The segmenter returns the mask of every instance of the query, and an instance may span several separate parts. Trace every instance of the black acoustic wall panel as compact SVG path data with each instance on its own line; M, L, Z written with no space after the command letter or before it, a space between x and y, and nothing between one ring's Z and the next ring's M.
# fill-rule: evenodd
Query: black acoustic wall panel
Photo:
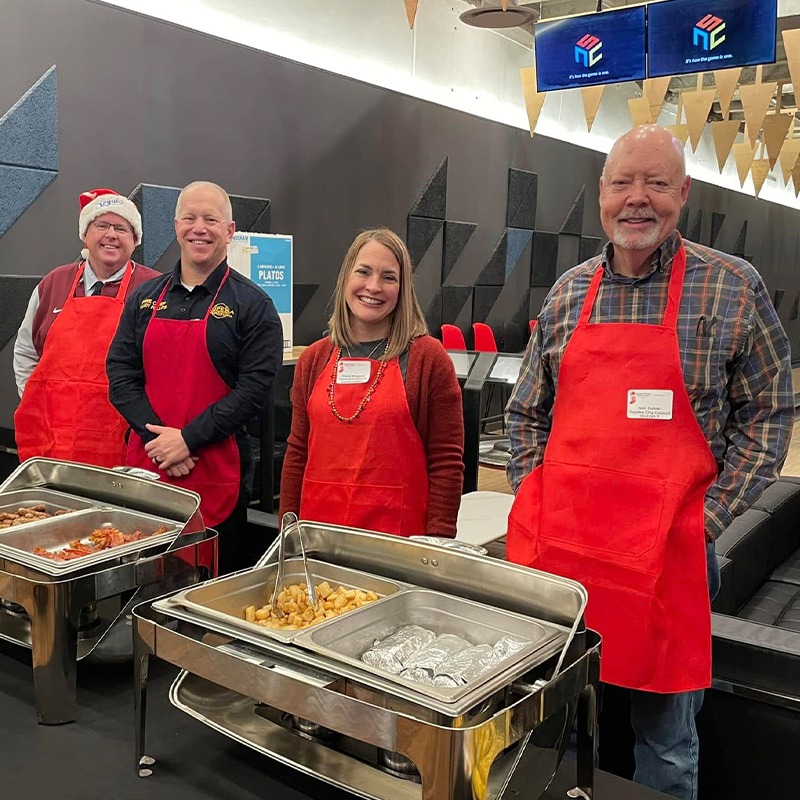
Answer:
M536 231L533 238L531 287L550 287L556 279L558 260L559 234L554 233Z
M474 286L473 297L472 322L485 322L500 295L503 287L491 286Z
M446 215L447 181L448 159L445 155L427 184L411 208L410 215L421 217L429 217L444 220Z
M510 167L508 171L508 183L506 221L507 227L522 228L535 230L538 193L538 174Z
M586 188L584 184L580 190L569 211L561 227L559 232L563 234L568 234L581 235L583 230L584 213L585 191Z

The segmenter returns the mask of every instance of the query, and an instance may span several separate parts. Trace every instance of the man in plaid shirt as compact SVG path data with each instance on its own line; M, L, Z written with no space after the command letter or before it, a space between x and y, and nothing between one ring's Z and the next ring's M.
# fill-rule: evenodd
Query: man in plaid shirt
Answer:
M789 343L760 276L748 262L681 238L675 227L689 190L682 145L668 132L656 126L642 126L620 138L609 153L600 183L600 217L609 241L602 254L572 269L556 281L544 303L506 412L512 453L507 476L517 498L509 524L509 559L580 580L590 589L586 622L604 634L604 662L610 662L604 680L631 688L637 781L679 798L696 798L698 739L694 720L710 677L710 626L707 609L693 601L698 623L697 671L682 671L681 661L692 662L695 652L681 652L679 643L653 641L652 679L629 675L625 660L647 659L646 637L670 624L646 615L660 605L679 606L681 576L667 572L680 563L706 571L711 597L720 587L713 540L777 478L786 456L794 416ZM635 513L640 484L650 492L657 478L694 487L672 497L675 518L653 521L654 540L666 555L638 572L629 546L647 526L648 494ZM630 641L615 629L612 620L632 605L646 610L632 613ZM642 362L635 361L654 336L667 336ZM685 271L681 286L669 287L674 268ZM670 331L668 298L677 299ZM674 582L671 597L658 596L668 582ZM707 565L698 553L705 532ZM676 656L666 665L664 652ZM617 595L606 587L617 582Z

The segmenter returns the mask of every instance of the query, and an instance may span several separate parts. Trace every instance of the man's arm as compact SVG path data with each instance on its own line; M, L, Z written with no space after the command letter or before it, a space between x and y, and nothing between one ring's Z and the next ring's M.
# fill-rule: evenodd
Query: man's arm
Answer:
M135 291L126 301L115 336L109 350L106 363L106 368L109 381L109 400L146 445L158 435L147 430L146 424L163 425L154 411L145 392L145 381L142 350L142 344L137 341L136 328L139 312L140 295Z
M525 477L543 461L545 448L552 424L551 413L554 400L554 383L548 366L543 356L542 335L543 325L538 323L530 339L522 363L518 380L506 408L506 421L511 448L511 457L507 467L507 478L515 494Z
M14 347L13 358L13 366L18 392L21 399L26 384L38 364L40 357L33 343L33 325L35 316L39 306L39 287L37 286L31 295L23 321L18 331Z
M721 473L708 491L705 500L705 529L714 539L739 515L752 505L769 485L777 479L786 457L791 436L794 413L789 342L761 280L754 291L751 309L750 330L741 355L737 358L731 378L729 397L731 412L724 429L724 435L728 444Z
M239 360L239 370L235 386L230 394L207 408L184 427L181 432L188 449L193 455L197 448L220 441L237 432L249 421L256 417L267 404L274 379L282 364L283 354L283 335L281 322L271 300L265 296L265 302L257 304L251 312L252 316L243 322Z

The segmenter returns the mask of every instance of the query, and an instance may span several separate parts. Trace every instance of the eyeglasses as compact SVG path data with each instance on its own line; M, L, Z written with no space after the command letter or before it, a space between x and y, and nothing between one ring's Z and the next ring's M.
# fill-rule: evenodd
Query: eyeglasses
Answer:
M124 235L122 234L132 235L133 233L132 229L128 226L123 224L112 224L106 221L93 221L93 225L95 229L106 234L112 227L117 235Z

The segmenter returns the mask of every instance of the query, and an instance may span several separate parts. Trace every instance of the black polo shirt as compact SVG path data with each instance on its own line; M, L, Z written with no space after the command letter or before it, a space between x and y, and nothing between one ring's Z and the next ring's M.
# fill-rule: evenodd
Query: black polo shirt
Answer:
M241 447L245 424L257 416L267 403L273 381L282 364L283 336L280 319L271 300L263 290L234 270L230 271L227 281L219 288L228 267L225 260L209 276L204 283L189 290L180 283L180 261L172 272L146 281L129 294L107 360L110 401L146 443L156 436L145 429L146 424L163 424L154 412L146 395L142 353L144 337L151 318L153 306L167 285L167 291L156 313L157 318L182 320L203 319L219 289L219 294L208 318L206 341L211 360L223 381L232 389L230 395L211 405L182 428L182 434L190 452L236 434ZM190 393L194 387L186 386L183 390Z

